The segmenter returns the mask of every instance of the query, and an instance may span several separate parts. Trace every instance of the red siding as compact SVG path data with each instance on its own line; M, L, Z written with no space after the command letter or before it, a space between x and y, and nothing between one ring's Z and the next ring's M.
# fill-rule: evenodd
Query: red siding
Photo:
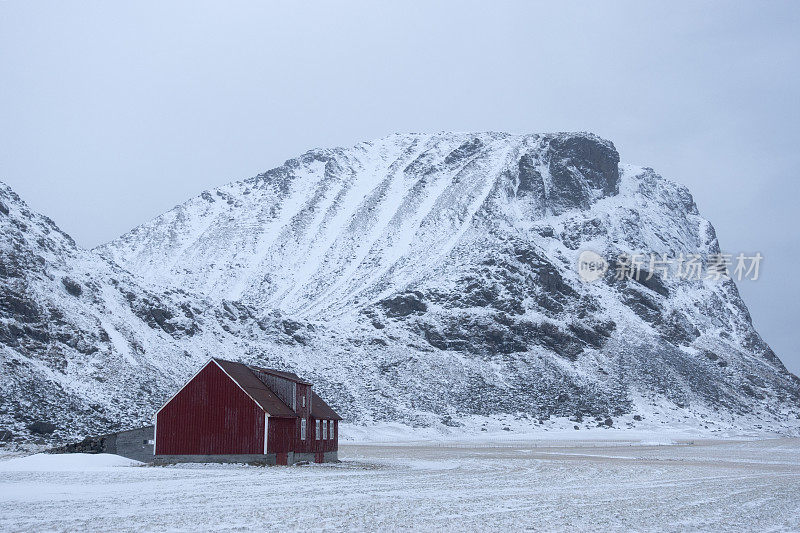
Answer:
M259 454L264 453L264 412L237 384L224 373L216 363L212 362L205 367L156 415L156 454L178 455Z
M329 420L329 424L334 424L334 439L316 439L316 418L308 418L308 426L307 437L305 441L301 440L299 429L296 431L295 445L295 451L300 452L313 453L317 454L330 451L338 451L338 440L339 434L338 421L333 420ZM299 428L299 419L297 426Z
M299 424L299 419L279 418L270 417L268 420L268 453L283 453L293 451L292 445L294 441L295 426Z

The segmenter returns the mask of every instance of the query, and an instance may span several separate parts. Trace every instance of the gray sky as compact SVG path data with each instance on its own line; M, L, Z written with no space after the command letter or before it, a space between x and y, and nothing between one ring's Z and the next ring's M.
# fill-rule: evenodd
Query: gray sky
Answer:
M624 161L651 166L665 176L691 187L702 214L714 223L724 250L763 253L762 279L739 284L758 329L792 371L800 374L800 355L794 329L800 321L800 282L794 271L800 257L798 246L797 170L800 166L800 2L609 3L455 2L382 3L274 2L31 2L0 0L0 176L34 208L50 216L83 246L90 247L113 238L207 188L257 174L313 147L345 145L395 132L445 130L531 132L589 130L614 141Z

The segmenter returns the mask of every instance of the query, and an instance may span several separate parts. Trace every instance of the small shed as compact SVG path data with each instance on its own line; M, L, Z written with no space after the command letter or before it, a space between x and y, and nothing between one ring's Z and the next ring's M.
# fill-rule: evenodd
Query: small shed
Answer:
M255 462L269 464L292 464L299 461L327 462L338 460L339 415L312 390L313 385L293 373L248 365L216 358L212 358L156 412L154 423L154 454L156 462Z

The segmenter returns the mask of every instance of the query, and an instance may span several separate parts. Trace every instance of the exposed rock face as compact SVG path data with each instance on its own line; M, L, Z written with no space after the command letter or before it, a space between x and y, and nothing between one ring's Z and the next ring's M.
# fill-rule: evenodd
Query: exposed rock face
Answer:
M776 425L800 400L800 385L759 337L732 281L671 279L659 274L617 281L611 271L594 283L582 283L574 267L581 250L590 249L612 259L621 253L712 254L720 251L712 226L700 216L689 192L647 169L621 165L613 144L590 134L516 135L484 134L397 135L345 149L314 150L254 178L206 192L93 252L80 250L46 218L32 213L9 189L1 189L3 239L0 245L0 354L10 379L1 385L0 427L19 439L28 439L33 419L56 423L52 440L146 423L158 404L212 354L290 369L308 378L345 418L362 422L391 419L417 424L454 423L468 415L523 414L539 420L550 416L593 417L601 423L649 404L691 413L715 409L724 418L750 413Z

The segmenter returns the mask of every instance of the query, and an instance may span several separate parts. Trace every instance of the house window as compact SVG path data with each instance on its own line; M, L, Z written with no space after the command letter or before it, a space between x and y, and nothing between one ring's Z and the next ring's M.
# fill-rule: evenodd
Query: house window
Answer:
M305 394L301 399L301 404L304 409L306 405L306 399Z
M315 428L315 432L316 440L320 440L320 420L316 420Z
M306 439L307 427L307 420L305 419L301 419L301 440L305 440Z
M332 441L334 438L334 422L332 419L329 423L329 437Z
M322 430L323 440L328 439L328 421L326 420L324 420Z

